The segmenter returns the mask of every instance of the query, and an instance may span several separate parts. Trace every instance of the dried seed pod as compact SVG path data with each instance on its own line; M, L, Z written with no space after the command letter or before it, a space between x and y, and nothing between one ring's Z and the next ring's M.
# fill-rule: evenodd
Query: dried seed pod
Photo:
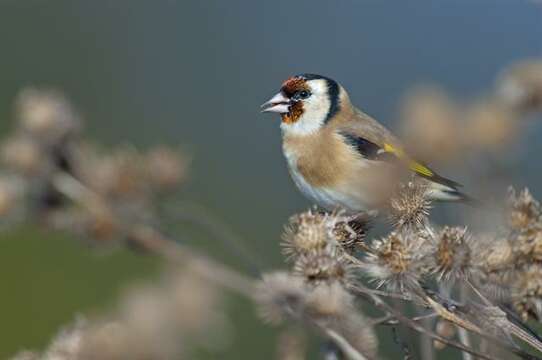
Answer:
M531 318L532 318L538 321L542 318L542 269L537 265L533 265L524 270L516 272L516 280L512 283L512 303L515 309L522 318L526 321Z
M431 203L427 196L428 186L420 181L411 181L406 184L401 185L397 193L390 201L390 217L397 229L403 228L415 230L419 230L426 226L430 208L431 208Z
M265 320L271 323L278 324L288 319L298 320L302 313L303 305L306 301L308 290L302 278L298 276L294 276L284 272L276 272L274 273L264 274L262 280L256 287L255 296L255 300L258 306L261 317Z
M325 250L320 250L318 251L312 251L299 256L296 261L293 270L293 274L303 277L309 284L316 285L322 282L332 282L337 281L343 283L347 283L353 279L353 270L350 264L340 253L336 252L335 253Z
M521 230L539 221L542 213L539 202L531 195L530 191L526 188L518 193L514 188L510 187L508 193L509 219L509 224L512 229Z
M367 272L379 286L386 285L391 288L402 291L414 284L429 271L428 259L433 252L434 245L432 239L415 233L393 232L387 236L379 240L375 240L371 246L371 252L368 253L363 262L363 266Z
M303 213L295 215L291 218L289 224L285 229L282 245L284 254L289 260L293 260L297 257L312 251L320 251L327 247L333 247L337 245L337 241L334 237L333 230L337 221L337 215L333 214L323 214L310 210Z
M465 278L469 276L469 272L472 268L471 255L472 250L471 245L472 240L470 236L467 232L466 228L452 227L445 226L437 235L436 240L435 266L434 271L438 277L445 280Z
M358 250L363 250L367 246L365 242L366 238L371 226L369 221L365 219L356 219L348 221L348 220L338 222L333 230L335 238L343 250L350 254L354 254Z

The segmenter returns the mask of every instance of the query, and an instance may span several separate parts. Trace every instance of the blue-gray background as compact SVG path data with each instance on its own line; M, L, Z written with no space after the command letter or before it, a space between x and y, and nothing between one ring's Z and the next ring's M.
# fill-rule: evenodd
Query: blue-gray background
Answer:
M485 92L503 67L517 60L542 55L542 3L524 0L391 1L387 0L294 1L72 0L0 0L0 132L2 136L12 124L13 100L19 89L27 85L48 85L64 90L84 116L89 136L110 145L126 141L144 147L157 143L179 144L194 157L190 181L182 197L202 205L224 220L269 267L280 265L278 242L282 225L290 215L308 205L294 189L282 160L278 118L259 114L259 107L289 75L301 72L316 72L335 78L349 89L354 102L393 128L402 94L414 85L428 82L440 84L460 98ZM76 312L89 313L110 307L125 282L143 276L152 279L159 266L153 261L120 251L112 255L97 255L68 238L23 226L0 235L0 283L3 289L0 301L1 359L23 347L42 347L60 325L70 321ZM253 310L245 303L234 303L238 328L229 358L253 358L263 353L272 358L273 345L270 334L253 319ZM200 235L202 245L217 258L232 262L224 246ZM517 176L520 182L535 188L542 178L536 167L519 165L529 176Z

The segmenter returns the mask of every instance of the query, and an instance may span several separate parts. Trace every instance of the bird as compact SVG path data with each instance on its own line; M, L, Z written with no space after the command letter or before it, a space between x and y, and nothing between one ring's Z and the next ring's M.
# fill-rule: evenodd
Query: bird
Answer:
M389 130L376 120L353 105L346 90L337 81L325 76L307 73L290 77L282 83L279 92L261 106L261 111L267 113L279 113L281 118L282 147L291 177L301 192L308 198L322 208L329 210L341 209L352 214L379 210L389 201L398 183L409 177L418 179L427 187L426 196L431 200L471 202L472 198L460 191L461 184L440 175L425 164L411 158L398 138Z

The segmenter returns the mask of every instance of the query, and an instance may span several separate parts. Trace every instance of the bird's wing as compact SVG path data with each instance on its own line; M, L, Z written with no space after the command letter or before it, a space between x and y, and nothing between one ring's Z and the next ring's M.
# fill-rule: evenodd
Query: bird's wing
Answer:
M409 157L401 147L392 143L393 139L389 142L385 139L385 136L379 136L377 140L372 140L376 137L372 134L373 139L369 139L365 136L360 135L359 132L353 132L348 129L342 129L337 132L344 138L346 143L352 147L363 157L369 160L376 161L396 162L401 163L418 176L425 178L431 181L445 186L455 190L462 185L456 182L443 177L439 175L426 165ZM382 139L382 143L376 143Z

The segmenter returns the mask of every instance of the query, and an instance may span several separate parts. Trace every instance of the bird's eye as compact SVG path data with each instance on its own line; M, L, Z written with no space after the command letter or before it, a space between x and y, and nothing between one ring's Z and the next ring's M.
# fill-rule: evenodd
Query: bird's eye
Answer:
M309 91L304 90L300 90L302 91L297 92L295 97L299 99L305 99L309 97L311 95Z

